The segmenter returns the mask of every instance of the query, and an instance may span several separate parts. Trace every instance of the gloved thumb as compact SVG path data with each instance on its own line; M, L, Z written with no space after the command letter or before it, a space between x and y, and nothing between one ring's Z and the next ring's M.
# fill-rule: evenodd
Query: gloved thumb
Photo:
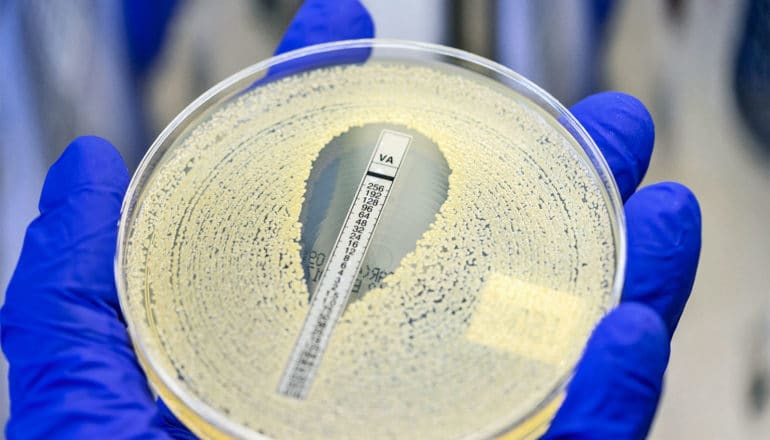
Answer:
M129 179L125 165L114 147L104 140L96 137L81 137L72 142L48 173L40 201L40 215L28 228L19 262L8 289L0 317L2 324L2 347L9 363L9 387L11 403L11 416L6 428L7 438L104 438L153 436L161 439L165 434L154 425L155 402L135 357L120 313L114 281L113 264L121 202Z
M667 328L660 316L647 306L636 303L624 303L604 318L594 331L567 391L566 398L543 439L641 439L646 436L651 425L662 389L663 378L669 355L669 340Z

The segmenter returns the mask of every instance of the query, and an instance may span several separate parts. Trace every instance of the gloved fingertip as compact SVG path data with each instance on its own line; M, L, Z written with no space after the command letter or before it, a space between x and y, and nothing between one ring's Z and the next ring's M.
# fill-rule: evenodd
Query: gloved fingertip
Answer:
M631 199L627 204L627 209L631 214L635 214L639 211L647 211L654 210L660 222L653 223L645 218L644 223L656 228L658 233L667 238L667 243L654 243L658 245L676 245L682 241L683 228L688 229L692 226L696 226L696 230L700 231L701 221L701 214L699 204L696 197L689 188L677 182L661 182L643 188L638 192L642 195ZM635 221L639 217L632 215L629 221Z
M644 364L646 374L653 378L662 377L668 361L669 353L669 342L667 336L667 330L661 317L652 309L642 304L632 302L624 304L616 309L600 322L589 341L586 351L586 362L604 365L608 363L621 363L631 371Z
M621 305L602 320L590 338L583 356L570 383L565 400L556 415L543 439L584 438L606 438L641 439L646 435L653 420L662 389L664 373L668 362L670 350L667 330L663 321L652 309L640 304L628 303Z
M643 188L631 197L625 207L627 223L629 256L623 295L623 300L645 303L654 309L665 320L670 336L674 332L690 294L696 274L701 246L702 221L699 204L693 193L685 186L675 182L663 182Z
M91 186L104 187L123 192L128 185L129 177L126 166L120 154L111 143L102 138L95 136L81 136L72 141L57 161L51 166L45 180L39 204L40 213L47 211L59 203L76 188L83 186Z
M374 36L374 23L368 11L359 0L306 0L297 12L274 53L278 54L311 45L335 41L353 39L370 38Z
M600 149L614 175L623 200L627 200L634 192L646 173L651 158L655 135L654 123L651 115L644 104L638 99L622 92L610 91L593 95L579 102L570 109L573 114L583 125Z

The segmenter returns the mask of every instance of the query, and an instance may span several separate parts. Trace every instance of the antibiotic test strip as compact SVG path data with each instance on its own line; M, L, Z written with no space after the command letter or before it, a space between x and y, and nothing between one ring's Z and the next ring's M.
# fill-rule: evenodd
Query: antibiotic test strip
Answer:
M309 310L278 387L278 393L297 399L304 399L309 389L333 330L346 305L357 276L380 217L412 139L408 134L383 129L355 196L311 300Z

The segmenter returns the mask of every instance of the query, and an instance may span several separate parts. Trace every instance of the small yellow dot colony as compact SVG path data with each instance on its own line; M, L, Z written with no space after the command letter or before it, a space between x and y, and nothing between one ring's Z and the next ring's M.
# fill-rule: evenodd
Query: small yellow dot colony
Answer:
M604 193L580 147L554 121L526 99L479 76L422 65L374 61L364 64L322 69L266 83L238 97L210 115L168 151L140 194L139 207L129 220L123 258L126 271L127 309L139 343L177 385L234 423L274 438L444 438L470 436L487 428L501 428L527 415L574 365L594 324L611 304L611 288L615 274L615 239ZM313 160L328 141L353 127L374 123L402 124L423 134L439 145L450 169L448 196L431 226L383 285L350 304L338 323L306 400L294 400L276 393L277 384L308 310L308 293L301 266L299 217Z

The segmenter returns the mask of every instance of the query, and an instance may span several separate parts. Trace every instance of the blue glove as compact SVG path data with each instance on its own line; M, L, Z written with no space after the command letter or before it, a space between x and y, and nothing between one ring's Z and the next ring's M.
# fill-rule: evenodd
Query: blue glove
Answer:
M620 306L604 318L594 331L567 391L567 395L544 438L549 439L643 439L649 431L661 393L663 378L669 355L670 341L693 285L701 244L701 221L698 203L690 191L678 183L659 183L634 192L642 179L649 163L654 139L654 127L650 116L640 102L634 98L620 93L603 93L585 99L571 109L599 146L611 168L625 203L628 245L626 277Z
M108 438L129 437L164 438L194 438L160 402L155 402L135 357L119 309L113 277L113 263L120 206L129 179L125 166L114 148L101 138L77 138L49 170L40 200L40 215L29 227L20 259L6 295L6 302L1 311L2 345L10 366L11 417L6 429L7 438ZM638 101L623 94L609 93L590 97L572 109L606 154L625 199L629 239L628 267L622 305L604 319L593 334L563 403L546 437L637 438L647 433L659 398L662 378L668 356L669 340L691 288L700 244L700 219L696 200L684 187L674 184L657 184L633 194L649 162L654 132L648 113ZM310 0L299 11L279 50L336 39L372 36L373 26L367 13L355 0Z

